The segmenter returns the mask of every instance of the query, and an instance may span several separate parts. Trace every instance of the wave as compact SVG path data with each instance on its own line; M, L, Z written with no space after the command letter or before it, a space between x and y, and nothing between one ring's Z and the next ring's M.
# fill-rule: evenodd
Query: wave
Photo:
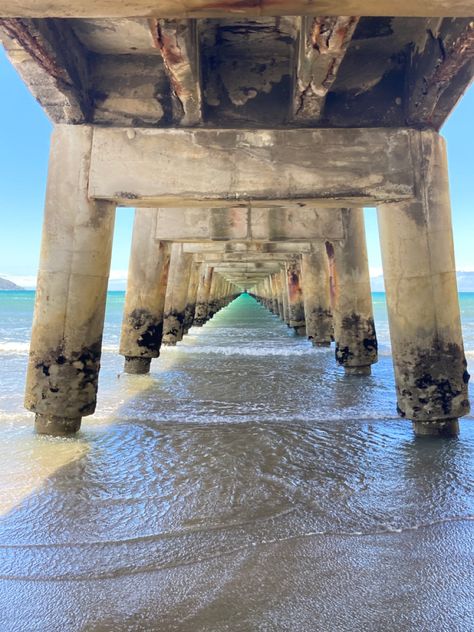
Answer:
M297 348L293 347L263 346L248 347L220 346L194 346L178 345L174 347L165 347L166 353L170 352L175 353L204 354L215 354L229 356L300 356L311 355L315 353L327 353L329 349L320 349L312 347Z
M30 347L30 342L11 341L9 342L0 342L0 355L28 355ZM105 344L102 348L102 352L111 352L118 353L118 344L114 345L108 344L110 345Z

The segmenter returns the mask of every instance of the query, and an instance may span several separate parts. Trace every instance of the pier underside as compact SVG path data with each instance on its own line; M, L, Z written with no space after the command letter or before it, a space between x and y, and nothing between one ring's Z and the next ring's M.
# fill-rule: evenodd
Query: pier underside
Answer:
M377 360L377 341L372 306L362 206L378 208L399 416L412 420L418 435L457 434L457 419L469 412L466 369L457 296L446 153L439 129L471 81L474 67L474 27L471 2L398 2L331 2L325 3L325 16L316 15L316 2L187 3L134 1L123 3L107 1L72 3L0 0L0 36L13 64L54 123L37 298L26 393L26 407L35 413L38 432L65 435L77 431L83 418L95 410L115 210L117 206L135 207L136 212L120 350L128 373L146 374L163 345L177 345L193 325L200 327L245 289L315 347L335 344L335 360L349 376L368 376Z

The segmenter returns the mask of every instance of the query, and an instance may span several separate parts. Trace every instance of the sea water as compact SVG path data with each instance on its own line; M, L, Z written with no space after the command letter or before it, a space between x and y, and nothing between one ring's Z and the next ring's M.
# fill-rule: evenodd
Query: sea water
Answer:
M32 415L23 409L23 393L34 298L34 292L0 292L0 631L180 631L187 632L318 631L474 631L473 586L473 481L474 427L472 417L462 419L459 439L415 438L409 422L398 419L384 293L372 295L381 356L370 377L347 376L335 364L334 349L315 349L247 295L242 295L202 328L192 328L184 341L173 348L164 348L147 376L124 375L118 349L124 293L108 294L98 408L73 439L57 439L34 435ZM459 294L467 362L474 363L474 294Z

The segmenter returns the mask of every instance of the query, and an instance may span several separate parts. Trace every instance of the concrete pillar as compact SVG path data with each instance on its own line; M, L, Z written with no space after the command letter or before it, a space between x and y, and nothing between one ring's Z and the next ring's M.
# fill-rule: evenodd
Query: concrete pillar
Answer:
M329 346L333 337L333 321L331 305L330 287L329 264L325 246L320 242L313 242L311 253L302 255L302 283L307 337L317 346Z
M299 256L294 256L286 264L288 291L289 321L289 325L294 328L297 334L302 336L306 335L304 304L301 280L301 260Z
M346 239L325 244L332 269L333 296L334 332L336 344L336 361L345 368L346 374L369 375L371 371L371 364L377 362L377 342L373 317L372 302L364 223L363 210L358 208L343 209L342 218Z
M214 271L211 281L209 293L208 304L208 314L207 316L208 320L212 318L218 311L218 304L217 291L219 280L219 274Z
M170 244L166 242L157 242L155 238L158 209L137 209L135 215L126 295L119 353L125 357L124 371L133 374L144 374L149 372L152 358L159 357L163 331L163 315L170 256Z
M288 288L288 282L286 268L281 271L281 282L282 294L281 292L283 307L283 319L285 323L289 326L290 318L289 311Z
M191 268L190 279L188 289L186 306L185 310L184 333L186 334L193 325L196 307L197 296L200 274L201 264L193 261Z
M280 317L280 308L279 303L277 285L276 280L276 276L274 273L270 278L270 282L272 301L272 310L275 315Z
M169 345L174 345L183 338L185 314L191 270L193 254L183 252L183 243L172 243L171 248L170 261L167 287L165 299L163 333L163 343Z
M421 142L418 146L418 184L419 198L413 202L380 205L378 216L397 396L399 415L413 421L415 433L419 435L454 435L458 433L458 418L469 413L468 386L469 377L464 353L456 281L446 152L442 137L431 131L421 132Z
M207 322L208 318L209 307L208 305L210 288L213 275L213 267L203 264L201 270L198 288L195 314L194 321L194 326L202 326Z
M282 278L281 273L276 273L274 276L277 294L278 305L279 311L279 316L282 321L286 320L285 319L285 314L283 297Z
M40 434L65 435L78 431L83 416L91 415L95 410L107 287L110 264L115 212L115 206L107 202L96 202L88 198L88 175L91 151L92 128L79 126L57 126L53 132L46 197L41 252L25 399L26 408L36 413L36 429Z

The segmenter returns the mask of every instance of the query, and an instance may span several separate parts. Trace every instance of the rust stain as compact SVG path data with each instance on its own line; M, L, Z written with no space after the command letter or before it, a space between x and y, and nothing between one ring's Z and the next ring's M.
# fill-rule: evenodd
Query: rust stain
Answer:
M65 70L47 50L40 36L32 33L29 26L29 22L25 20L16 18L4 19L0 20L0 25L11 38L18 42L21 48L26 51L47 74L60 81L68 85L72 85Z
M436 68L434 72L430 77L426 79L426 93L430 88L435 87L442 91L457 73L462 66L470 61L474 58L474 20L453 43L449 49L445 51L443 60Z

